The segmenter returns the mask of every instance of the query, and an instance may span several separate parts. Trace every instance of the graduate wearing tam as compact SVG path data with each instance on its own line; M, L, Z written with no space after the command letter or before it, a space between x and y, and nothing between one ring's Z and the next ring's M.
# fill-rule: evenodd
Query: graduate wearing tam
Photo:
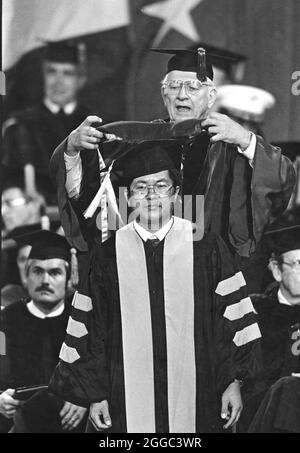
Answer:
M266 226L287 206L295 181L294 171L290 162L277 148L273 147L225 115L210 112L217 97L217 90L214 84L214 76L209 54L203 49L196 51L181 49L153 49L158 53L169 55L166 72L161 84L162 98L168 112L168 120L159 120L153 123L153 130L164 124L178 125L192 119L199 120L197 129L186 133L186 141L182 147L182 195L204 195L204 215L205 231L211 231L221 235L232 251L243 258L247 258L254 252ZM105 166L113 149L120 146L121 141L106 143L104 134L94 127L96 122L100 123L99 117L93 116L85 120L55 151L50 164L51 172L58 188L58 200L62 215L62 220L67 237L72 241L74 226L78 226L72 208L76 211L82 228L85 212L99 188L103 179L99 171ZM83 162L82 157L86 151L99 148L101 156L96 152L92 160ZM96 231L91 228L85 236L86 242L91 242ZM82 247L82 237L77 245Z
M6 352L8 360L9 371L5 377L1 376L1 387L4 391L0 396L0 410L2 419L14 420L15 427L13 432L59 432L76 428L84 416L86 411L51 395L45 390L35 395L24 404L14 397L14 390L18 387L30 387L36 385L47 385L54 368L58 360L59 351L65 335L70 308L70 302L67 297L68 282L72 274L70 248L65 238L49 231L41 230L36 232L28 233L14 238L20 246L26 244L32 246L28 259L26 272L27 276L27 286L29 297L26 303L19 300L2 311L3 326L6 339Z
M60 361L50 383L51 391L74 404L90 407L90 420L89 431L106 430L113 432L172 433L219 432L232 426L239 418L242 408L240 380L247 386L256 375L259 364L259 343L260 333L251 301L247 296L243 275L235 269L231 256L224 242L213 234L197 236L190 222L173 215L173 207L179 192L180 147L177 142L152 141L133 146L130 152L116 163L115 171L120 174L120 185L125 185L128 204L134 214L130 222L104 243L93 246L85 283L74 296L71 317L85 324L88 334L80 337L68 329L60 354Z
M41 69L43 77L44 87L43 99L38 103L18 112L13 112L4 124L3 149L2 163L4 167L3 176L4 180L13 181L24 186L27 193L32 196L37 192L41 193L48 205L57 205L55 187L50 177L48 168L51 155L56 146L74 129L79 125L88 114L88 109L78 102L78 95L84 81L79 54L78 46L68 43L58 43L50 42L45 44L41 56Z

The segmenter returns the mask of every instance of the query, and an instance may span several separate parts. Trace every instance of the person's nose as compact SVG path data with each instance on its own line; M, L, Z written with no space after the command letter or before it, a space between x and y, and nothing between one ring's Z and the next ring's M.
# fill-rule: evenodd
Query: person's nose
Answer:
M155 194L154 186L149 186L147 189L147 194L146 198L149 199L154 199L152 198L156 197L156 192Z
M42 276L42 283L45 285L49 285L49 282L50 278L48 272L44 272Z
M177 99L181 100L185 99L189 98L188 97L185 84L183 83L182 83L179 90L177 95Z

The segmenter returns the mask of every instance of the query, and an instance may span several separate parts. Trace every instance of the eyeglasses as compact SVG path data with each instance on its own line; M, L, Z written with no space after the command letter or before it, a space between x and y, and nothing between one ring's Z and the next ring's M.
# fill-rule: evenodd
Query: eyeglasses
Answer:
M295 260L291 262L289 262L281 261L281 264L285 264L289 266L293 269L297 270L299 269L300 271L300 258L299 260Z
M2 200L2 207L6 206L7 207L17 207L22 206L26 204L26 199L22 197L18 197L20 198L17 198L9 200Z
M163 87L166 94L176 94L181 90L182 86L184 86L186 91L190 94L197 94L202 88L204 86L209 84L201 81L197 79L192 79L194 80L171 80L166 82L162 82L162 87Z
M168 193L173 186L168 184L164 182L158 182L153 185L148 185L145 183L138 183L131 188L131 191L134 197L137 198L141 199L146 197L150 190L153 190L153 192L161 197L165 197L168 196Z

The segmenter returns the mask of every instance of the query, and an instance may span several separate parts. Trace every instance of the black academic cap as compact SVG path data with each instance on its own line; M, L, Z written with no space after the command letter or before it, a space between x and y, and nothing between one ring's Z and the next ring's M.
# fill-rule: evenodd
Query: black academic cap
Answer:
M44 60L66 63L65 62L76 64L80 63L79 62L79 52L77 44L62 42L46 42L43 55Z
M199 69L198 62L198 54L197 49L193 50L188 49L184 49L156 48L158 49L153 48L149 50L159 53L168 54L174 55L169 59L167 66L167 73L168 73L174 70L194 72L198 73ZM213 81L213 71L209 55L206 54L206 75Z
M161 171L168 170L174 172L174 170L180 171L181 159L181 144L180 140L156 140L152 141L145 141L134 146L132 146L130 152L116 162L114 166L114 171L120 174L120 182L125 185L129 185L132 181L134 179L138 177L157 173Z
M283 154L290 158L292 161L296 160L297 156L300 156L300 142L277 142L272 144L281 148Z
M264 234L267 245L269 251L277 256L289 251L300 249L300 208L296 208L286 212L269 226L268 230Z
M31 245L32 247L30 254L28 258L31 259L36 259L43 260L55 258L59 258L69 262L71 257L70 248L69 244L63 236L57 234L47 230L40 230L13 237L17 243L19 247L26 245Z
M220 69L225 71L226 73L230 74L232 67L240 63L245 63L247 57L239 53L229 50L212 45L205 43L199 43L199 44L191 46L190 49L196 51L198 47L203 47L206 51L209 56L210 61L212 65Z
M45 228L42 227L41 222L36 223L27 225L22 225L17 227L12 230L7 234L6 239L14 239L24 235L28 235L29 233L29 239L32 232L33 233ZM50 231L54 231L53 232L57 231L61 224L59 220L55 220L50 223ZM24 243L21 245L29 245Z

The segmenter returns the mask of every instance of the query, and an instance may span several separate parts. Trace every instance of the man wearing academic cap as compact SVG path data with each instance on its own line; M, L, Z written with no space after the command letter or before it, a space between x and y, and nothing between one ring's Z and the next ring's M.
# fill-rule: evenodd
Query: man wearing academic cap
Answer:
M287 221L287 215L277 220L265 235L266 244L270 257L269 266L276 284L271 285L264 294L252 296L254 307L258 314L258 320L262 335L263 370L257 381L256 388L249 403L249 409L245 404L246 409L244 415L250 422L255 408L257 409L265 394L265 398L251 427L251 432L300 432L299 416L300 406L300 380L297 376L300 376L300 236L299 213L294 212L294 217L289 213L289 221ZM273 403L269 397L273 398Z
M196 51L160 49L164 53L173 54L168 63L167 72L162 82L161 89L163 101L168 111L170 126L184 124L186 120L199 119L196 130L187 127L184 133L188 139L182 147L182 182L181 187L183 195L204 195L204 221L205 231L212 231L221 235L233 252L244 258L253 253L267 224L286 208L295 182L294 170L288 159L281 155L280 150L272 146L225 115L210 111L216 100L217 92L213 80L213 69L202 51L198 56ZM73 231L78 225L74 212L79 205L79 222L84 220L82 213L86 210L100 186L102 179L99 173L101 162L109 160L112 143L102 142L108 137L94 127L99 118L91 115L56 149L51 162L52 174L58 188L58 197L63 223L68 239L73 236L73 240L82 246L82 238L74 238ZM83 160L84 152L99 148L101 156L95 153L92 160ZM153 132L164 123L168 128L168 123L161 120L153 124ZM119 128L118 137L125 136ZM116 146L121 146L118 140ZM142 140L141 133L138 140Z
M49 160L55 147L74 129L81 123L88 114L88 110L78 103L78 93L84 82L84 76L80 64L79 51L76 45L65 43L48 43L44 48L42 54L42 66L44 85L44 97L40 104L30 106L25 110L17 112L9 117L4 124L3 149L3 178L8 181L23 185L28 195L43 196L48 204L53 205L57 203L54 187L48 171Z
M27 264L27 287L30 299L26 303L22 300L11 305L2 311L2 322L6 344L6 354L8 361L8 372L5 376L1 375L1 388L6 389L0 396L1 427L5 418L11 421L14 417L15 428L14 432L59 432L76 428L84 417L86 410L50 395L46 389L34 396L24 404L15 395L15 389L19 387L29 387L37 385L47 385L58 360L59 350L64 338L70 308L70 304L67 299L68 285L72 272L70 267L71 257L69 246L65 238L49 231L41 230L15 238L20 245L28 244L32 245Z
M79 337L69 329L60 353L60 360L50 384L51 390L62 398L79 405L90 407L90 431L109 429L113 432L173 433L218 432L233 425L239 418L242 408L240 391L241 379L246 387L257 372L259 361L259 343L260 333L251 301L248 297L242 273L235 270L230 253L222 240L211 233L204 236L193 230L192 223L173 214L178 195L180 182L179 174L181 144L171 140L157 140L136 145L115 164L114 171L119 174L119 185L124 187L130 210L129 223L103 244L96 244L93 248L87 272L88 278L74 297L70 324L81 322L87 327L88 335Z

